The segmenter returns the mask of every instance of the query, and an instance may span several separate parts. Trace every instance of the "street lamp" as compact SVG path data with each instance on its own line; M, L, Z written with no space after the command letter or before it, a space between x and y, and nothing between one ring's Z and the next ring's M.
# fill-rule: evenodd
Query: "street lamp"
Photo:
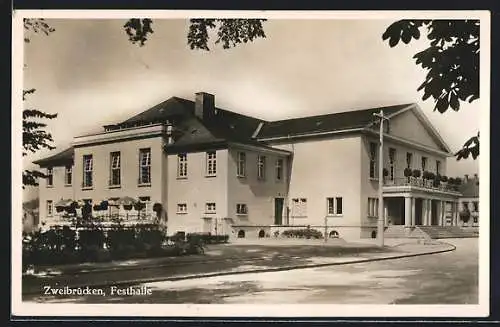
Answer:
M383 199L383 131L384 133L383 126L384 120L390 120L384 114L382 109L379 113L372 114L380 119L379 136L379 150L378 189L378 197L379 201L378 208L377 233L378 243L379 241L379 246L384 247L384 233L385 225Z

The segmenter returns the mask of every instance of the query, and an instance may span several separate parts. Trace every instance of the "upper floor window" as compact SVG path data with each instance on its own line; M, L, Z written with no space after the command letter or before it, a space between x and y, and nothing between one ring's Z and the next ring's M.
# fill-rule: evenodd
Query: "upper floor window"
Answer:
M376 171L377 167L376 163L377 155L377 144L373 142L370 142L370 149L369 154L370 158L369 175L370 178L375 178L376 176Z
M237 157L237 176L240 177L245 177L246 175L246 153L244 152L238 152Z
M211 151L206 153L206 172L207 176L216 176L217 168L216 157L216 153L215 151Z
M53 214L53 201L51 200L47 200L46 202L47 216L52 216Z
M121 156L120 152L111 152L110 157L110 178L109 185L112 186L117 186L121 184Z
M71 185L72 183L72 166L66 166L65 169L65 185Z
M258 179L265 179L266 161L266 157L261 155L259 155L258 158L258 166L257 175Z
M334 197L331 197L327 198L327 215L342 215L343 211L343 204L342 197L338 197L332 198Z
M144 149L140 149L139 156L139 163L140 167L139 176L139 184L150 184L151 182L151 150L150 148L146 148Z
M277 181L281 181L283 178L283 159L277 159L276 162L276 179Z
M441 162L438 160L436 160L436 174L440 175L441 173Z
M177 176L180 178L187 177L187 154L178 154L177 172Z
M49 187L53 186L53 168L51 167L49 168L47 168L47 176L46 180L47 180L46 186Z
M406 156L406 160L407 168L411 169L413 164L413 154L409 152L407 152Z
M427 165L427 157L422 157L421 160L421 164L422 172L425 171L426 171Z
M389 160L390 170L389 172L390 180L394 180L395 176L395 165L396 149L392 148L389 148Z
M84 155L83 158L83 187L92 187L93 185L93 156L91 155Z

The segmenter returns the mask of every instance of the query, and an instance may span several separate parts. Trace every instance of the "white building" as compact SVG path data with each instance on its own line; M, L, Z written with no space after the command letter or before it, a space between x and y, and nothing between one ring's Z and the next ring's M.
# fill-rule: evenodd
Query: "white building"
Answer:
M254 237L270 234L275 230L307 226L323 230L326 222L329 231L346 238L375 237L378 209L378 126L372 114L382 109L390 121L384 135L384 166L387 172L383 190L386 207L386 224L408 226L457 224L459 193L443 182L436 184L418 177L405 177L405 170L425 172L446 176L446 159L452 155L447 145L416 104L408 104L269 122L215 107L215 96L197 92L195 101L173 97L123 122L106 126L101 133L75 137L72 148L36 162L41 168L46 169L50 177L40 182L40 218L48 224L59 223L53 204L63 199L98 201L130 196L148 203L147 209L150 213L153 203L161 203L169 232L208 232L243 237ZM123 209L110 207L110 210L124 214Z

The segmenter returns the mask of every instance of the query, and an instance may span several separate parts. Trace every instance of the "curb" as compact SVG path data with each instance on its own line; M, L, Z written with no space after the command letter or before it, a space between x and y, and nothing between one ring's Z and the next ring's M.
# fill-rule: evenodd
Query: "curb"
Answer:
M362 263L399 259L450 252L457 250L455 245L443 242L441 244L449 246L448 248L439 250L415 253L410 253L398 255L361 259L344 262L325 263L297 265L280 267L255 269L240 271L229 271L205 273L190 275L167 277L160 277L128 280L113 282L100 283L81 285L77 285L71 286L71 288L86 287L102 288L111 286L126 285L166 281L175 281L197 279L222 276L235 275L270 272L276 272L303 269L333 266ZM33 292L29 291L21 294L24 296L29 295L40 294L37 292Z

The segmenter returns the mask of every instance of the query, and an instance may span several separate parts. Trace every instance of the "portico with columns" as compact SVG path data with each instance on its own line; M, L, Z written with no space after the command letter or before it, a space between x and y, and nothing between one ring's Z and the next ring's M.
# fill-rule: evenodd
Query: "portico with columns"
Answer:
M450 190L417 188L409 186L385 186L383 195L384 199L385 226L398 225L404 225L405 227L424 226L458 226L459 222L459 211L458 200L460 193Z

